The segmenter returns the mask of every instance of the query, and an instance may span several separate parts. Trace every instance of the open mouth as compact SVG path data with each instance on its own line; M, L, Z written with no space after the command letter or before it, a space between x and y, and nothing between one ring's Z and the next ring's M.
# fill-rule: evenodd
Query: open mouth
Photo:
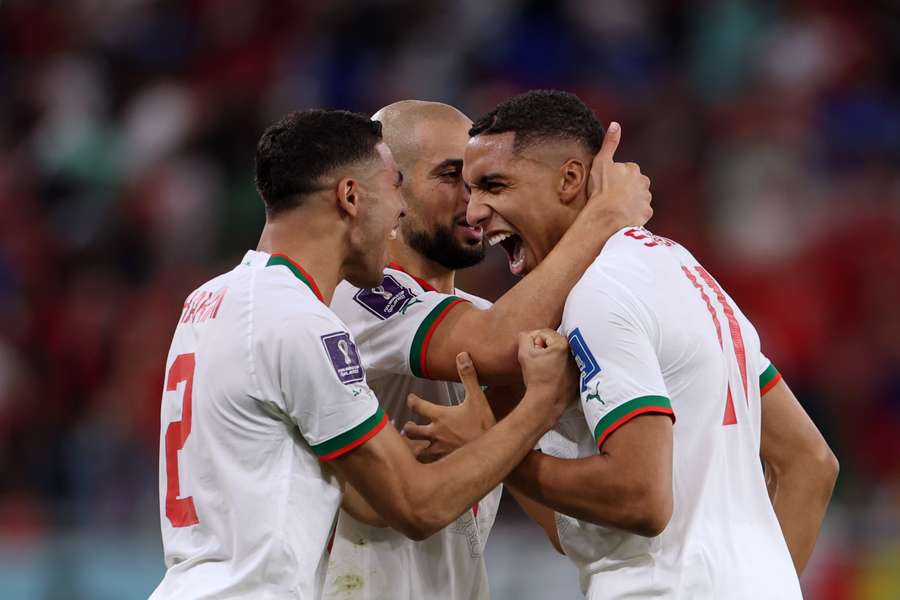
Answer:
M519 276L523 273L525 265L525 250L522 238L516 233L505 231L493 233L488 240L489 246L501 245L508 257L510 271L515 275Z
M483 231L482 227L478 225L474 226L469 225L466 219L465 215L464 215L455 222L455 226L462 231L465 236L476 242L481 242L483 235Z

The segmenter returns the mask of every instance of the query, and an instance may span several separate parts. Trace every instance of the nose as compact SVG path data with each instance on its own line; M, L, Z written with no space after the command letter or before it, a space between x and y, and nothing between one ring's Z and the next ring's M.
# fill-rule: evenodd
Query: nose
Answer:
M474 226L479 225L487 221L490 217L492 213L492 209L479 199L479 193L469 195L466 217L467 221L470 226Z
M399 206L400 210L399 219L405 216L408 210L408 206L404 196L402 192L398 192L399 202Z

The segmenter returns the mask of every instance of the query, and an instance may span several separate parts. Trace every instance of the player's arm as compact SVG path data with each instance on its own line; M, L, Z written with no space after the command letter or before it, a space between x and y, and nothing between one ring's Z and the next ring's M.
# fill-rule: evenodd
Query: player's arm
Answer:
M480 310L467 303L460 303L441 316L441 321L432 334L423 358L426 367L421 375L436 380L456 380L455 355L468 350L478 367L483 382L494 383L514 381L519 378L519 369L516 359L517 335L520 331L547 327L554 328L559 324L567 295L598 254L609 237L624 226L644 224L651 217L649 181L633 163L613 163L613 156L622 132L611 128L604 139L603 146L594 161L590 175L592 193L585 208L557 245L537 267L504 295L489 310Z
M611 432L605 430L606 437L598 455L580 459L560 459L535 451L530 453L506 480L507 486L525 510L544 530L554 547L562 553L556 528L554 511L600 525L620 528L645 536L658 535L667 524L672 512L672 422L669 416L662 414L645 414L626 422ZM430 441L434 452L446 454L479 436L477 425L471 417L473 410L462 405L455 407L435 407L427 403L417 403L412 405L417 412L431 419L431 423L424 425L408 423L403 430L411 438ZM470 404L479 398L474 395L466 399Z
M556 511L594 524L622 529L644 536L656 536L666 528L673 509L672 474L672 422L669 416L655 414L645 414L632 419L617 429L605 440L598 455L577 459L560 459L535 451L531 452L506 480L507 486L539 503Z
M528 390L517 408L478 439L443 459L429 464L419 463L397 431L386 426L368 441L334 459L332 463L341 477L352 485L391 527L414 539L424 539L451 522L500 483L503 479L561 414L567 396L575 383L565 364L569 360L566 340L554 332L546 331L520 335L519 358Z
M485 392L478 384L477 374L471 362L464 368L460 368L459 375L466 388L466 396L462 403L456 406L437 406L410 394L409 405L414 412L429 419L430 423L422 425L409 421L402 430L412 444L428 444L421 450L426 458L441 458L479 437L493 424L495 416L502 419L512 411L526 389L520 384L505 386L490 386ZM564 555L556 527L555 512L514 490L508 488L523 510L543 529L554 548Z
M837 459L814 424L783 380L779 380L762 398L762 424L760 454L764 463L773 506L798 574L802 573L812 552L837 478L839 467Z
M554 511L519 492L515 488L507 487L507 488L526 514L542 528L551 544L558 553L566 555L560 541L556 524L556 516Z

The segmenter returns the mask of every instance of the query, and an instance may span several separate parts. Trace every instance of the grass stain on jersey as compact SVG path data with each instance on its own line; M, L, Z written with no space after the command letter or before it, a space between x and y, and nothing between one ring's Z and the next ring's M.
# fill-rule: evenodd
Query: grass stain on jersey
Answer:
M335 590L339 593L346 593L362 589L364 582L362 576L351 574L341 575L335 578L334 585Z

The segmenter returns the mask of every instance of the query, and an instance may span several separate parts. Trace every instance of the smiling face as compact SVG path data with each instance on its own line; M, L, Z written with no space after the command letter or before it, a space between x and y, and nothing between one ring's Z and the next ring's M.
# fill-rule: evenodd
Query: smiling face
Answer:
M403 181L403 177L387 145L381 141L375 147L377 158L359 169L357 181L357 210L349 235L350 253L344 269L344 277L356 287L373 287L379 285L383 276L383 270L389 262L387 241L396 237L406 205L400 190Z
M484 258L485 244L480 226L471 226L466 220L466 208L469 195L462 178L463 157L469 137L470 119L452 107L439 105L430 107L426 114L407 119L413 122L404 139L396 142L396 155L402 166L404 176L403 193L409 208L401 223L400 230L404 243L426 258L448 269L460 269L477 264Z
M489 245L501 245L508 255L510 271L517 276L525 275L537 266L556 244L571 224L583 202L563 202L559 196L564 183L561 168L566 161L564 149L548 147L538 144L515 152L514 147L515 133L508 132L500 134L478 135L468 141L464 158L463 178L471 189L467 214L468 222L474 226L481 226Z

